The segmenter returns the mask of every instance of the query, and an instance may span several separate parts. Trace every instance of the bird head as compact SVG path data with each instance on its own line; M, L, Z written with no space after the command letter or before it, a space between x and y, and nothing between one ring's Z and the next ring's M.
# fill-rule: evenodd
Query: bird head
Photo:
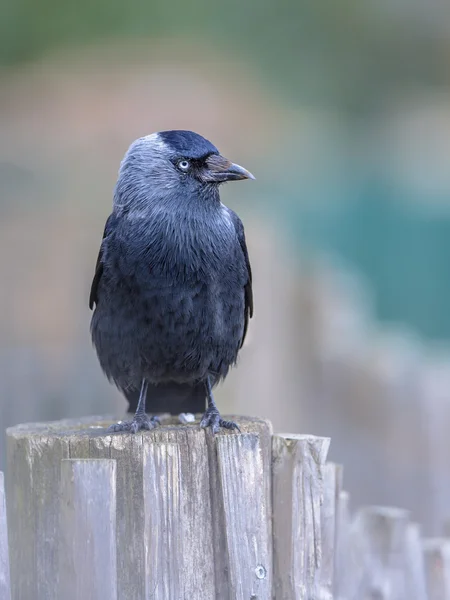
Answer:
M188 131L166 131L156 134L157 139L164 145L168 159L175 168L179 177L185 178L190 177L201 183L219 184L228 181L233 181L245 179L256 179L250 172L222 156L213 144L198 134Z
M198 134L190 131L174 130L155 133L138 139L131 144L122 162L117 186L115 203L129 204L130 200L142 200L145 194L147 201L156 196L159 200L173 196L175 192L185 195L195 194L207 188L216 188L223 182L255 178L249 171L222 156L213 144Z

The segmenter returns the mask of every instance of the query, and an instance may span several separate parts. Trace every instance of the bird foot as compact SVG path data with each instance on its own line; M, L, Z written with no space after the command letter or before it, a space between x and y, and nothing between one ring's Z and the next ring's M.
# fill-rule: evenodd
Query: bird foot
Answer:
M227 421L222 419L220 414L217 409L217 408L213 407L207 409L200 422L200 426L204 428L211 427L213 434L217 433L221 427L226 429L237 430L240 434L240 429L236 423L232 421Z
M136 433L140 430L151 430L159 425L160 425L160 419L156 416L149 417L148 415L144 414L138 414L130 421L125 421L114 424L109 427L107 431L112 433L119 432L125 432Z

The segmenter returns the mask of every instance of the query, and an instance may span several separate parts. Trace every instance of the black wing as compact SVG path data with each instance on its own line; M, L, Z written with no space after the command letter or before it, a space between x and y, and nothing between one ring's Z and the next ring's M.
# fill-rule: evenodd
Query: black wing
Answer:
M247 331L249 319L253 317L253 301L252 278L252 274L246 242L245 236L244 227L240 219L236 213L230 209L228 209L237 233L238 238L245 260L247 270L248 278L244 288L245 297L244 316L244 329L240 347L243 345Z
M98 298L97 294L99 282L101 278L103 271L103 240L107 237L110 232L112 228L115 217L112 215L110 215L107 220L105 226L102 241L99 252L96 264L94 277L91 286L90 294L89 299L89 308L93 310L94 304L97 304Z

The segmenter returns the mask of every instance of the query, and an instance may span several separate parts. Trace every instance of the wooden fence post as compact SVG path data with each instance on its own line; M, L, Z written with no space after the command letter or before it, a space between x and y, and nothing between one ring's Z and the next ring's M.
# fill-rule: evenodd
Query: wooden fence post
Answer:
M209 480L208 457L204 441L204 432L195 427L171 435L167 440L145 445L143 463L143 505L146 509L143 513L145 518L144 531L145 557L145 600L162 600L176 598L197 598L203 600L214 598L214 554L212 536L212 521Z
M59 489L62 458L70 458L69 436L51 435L48 426L38 425L34 426L20 425L7 430L7 448L6 493L8 513L10 560L12 596L13 600L58 600L55 570L58 560L59 507Z
M135 434L108 434L106 428L115 418L92 417L86 419L16 426L8 430L8 474L7 499L11 534L10 557L14 600L61 600L55 569L59 562L61 546L70 543L64 528L68 515L60 520L60 489L65 484L61 477L61 461L65 459L116 459L116 504L117 600L201 598L219 600L247 599L246 593L254 593L259 600L269 599L272 578L270 469L271 461L271 425L266 420L242 417L237 420L243 434L224 432L214 437L196 424L180 425L176 419L164 418L162 426L151 431ZM225 527L241 527L239 510L245 511L246 531L225 532ZM115 598L113 588L102 597ZM99 493L92 482L92 494ZM114 560L109 556L108 569Z
M353 574L352 587L350 595L350 600L360 600L364 598L387 600L411 600L408 591L409 587L407 580L408 572L405 555L407 540L407 532L409 513L404 510L388 507L371 506L362 509L358 512L351 528L351 567Z
M59 598L66 600L79 600L83 598L94 600L117 600L116 528L116 461L105 459L85 459L79 460L71 459L61 461L61 472L59 565L55 565L55 577L59 575Z
M339 492L338 501L336 531L335 559L334 600L348 600L350 591L349 584L351 576L349 566L349 558L350 546L349 542L350 530L350 526L349 493L343 490Z
M423 545L424 558L425 562L426 583L428 596L428 600L450 600L450 539L444 538L433 538L424 540Z
M8 471L7 500L10 537L11 589L9 593L8 558L3 478L0 472L0 600L104 600L363 600L450 600L450 539L421 541L419 526L410 522L407 510L373 506L361 509L351 523L348 507L348 494L342 490L342 466L325 462L330 438L291 434L273 435L268 421L242 417L238 419L242 433L224 432L215 436L194 424L181 425L166 417L162 427L136 434L109 434L105 428L111 421L101 417L16 427L8 430Z
M406 547L405 551L407 580L407 584L409 592L409 597L415 600L429 600L426 589L425 569L421 535L418 523L410 523L407 528L406 537Z
M0 598L3 600L10 600L11 598L10 580L9 557L8 546L7 523L6 506L4 482L4 474L0 470Z
M304 600L317 597L316 580L320 567L322 551L321 542L321 506L323 489L322 485L323 469L330 440L326 438L304 435L285 434L273 436L273 470L272 474L273 496L273 540L274 562L274 595L277 600Z
M229 598L233 600L247 600L253 598L260 600L272 600L272 538L271 518L272 514L270 496L266 487L271 478L271 467L270 460L265 460L259 437L254 434L246 434L239 436L222 436L215 438L219 471L220 492L224 518L222 535L226 542L226 552L229 582Z
M337 514L339 493L342 485L342 466L328 461L323 468L323 501L321 511L321 535L322 557L318 584L320 591L320 600L333 600L334 579L335 575L334 568L334 564L337 536Z

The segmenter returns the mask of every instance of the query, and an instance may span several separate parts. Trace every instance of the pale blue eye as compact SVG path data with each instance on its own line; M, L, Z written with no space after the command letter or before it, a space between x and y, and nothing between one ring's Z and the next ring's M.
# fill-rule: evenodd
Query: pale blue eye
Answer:
M178 168L183 172L187 172L190 168L190 162L186 160L180 160L177 164Z

